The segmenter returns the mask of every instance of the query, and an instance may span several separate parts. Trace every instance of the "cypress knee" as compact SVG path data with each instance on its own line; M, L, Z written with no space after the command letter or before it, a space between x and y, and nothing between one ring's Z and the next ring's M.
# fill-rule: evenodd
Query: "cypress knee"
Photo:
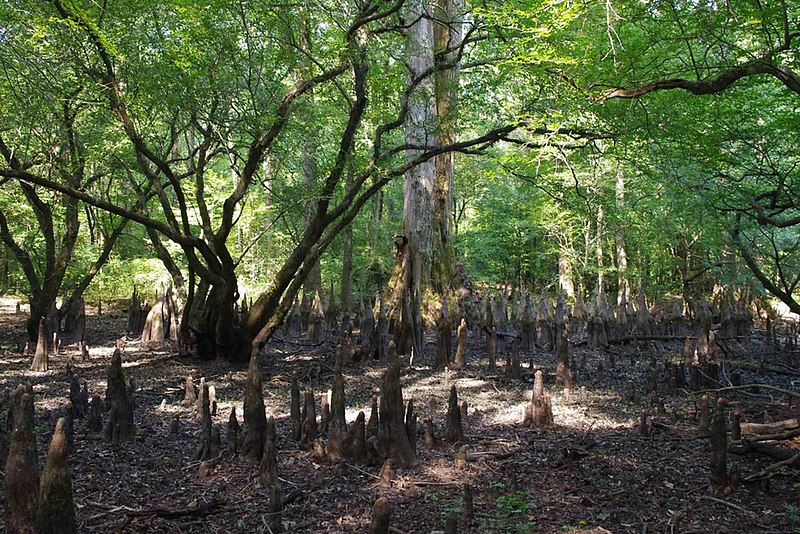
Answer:
M242 456L248 461L254 463L259 462L262 456L266 437L266 418L261 379L257 357L254 353L250 359L245 387L244 410L244 434L242 448Z
M391 512L388 500L384 497L380 497L375 502L373 506L371 523L368 529L368 534L389 534L389 525Z
M452 384L448 404L448 409L446 419L446 425L444 435L444 440L454 443L463 442L464 438L463 430L462 426L461 413L458 401L456 386Z
M40 534L68 534L77 532L77 528L70 470L66 461L68 450L67 428L66 418L59 418L48 449L47 462L41 477L38 518Z
M34 424L33 390L30 386L24 387L19 384L12 394L10 417L11 436L8 454L5 465L5 515L6 533L28 533L32 534L36 532L37 512L39 501L39 475L36 439Z

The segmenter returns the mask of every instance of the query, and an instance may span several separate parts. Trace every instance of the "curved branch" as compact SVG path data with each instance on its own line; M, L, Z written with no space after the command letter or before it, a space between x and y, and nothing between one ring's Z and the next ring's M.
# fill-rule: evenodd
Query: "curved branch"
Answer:
M777 79L793 92L800 95L800 77L786 66L772 63L768 57L758 59L741 64L726 71L716 77L699 80L688 80L679 78L660 80L630 88L614 88L604 91L597 99L601 101L613 99L636 99L652 92L667 90L680 89L687 91L695 95L705 95L721 93L727 89L736 82L747 77L757 75L768 75Z

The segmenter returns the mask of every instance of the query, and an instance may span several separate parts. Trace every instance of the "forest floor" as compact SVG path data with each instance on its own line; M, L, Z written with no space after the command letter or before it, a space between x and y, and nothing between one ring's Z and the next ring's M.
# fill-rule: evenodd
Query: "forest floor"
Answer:
M454 455L460 445L440 444L432 451L423 450L421 432L416 466L398 470L391 488L379 488L376 478L380 467L319 462L289 439L289 391L292 374L297 373L302 386L321 392L330 388L336 342L313 346L300 339L270 341L260 361L267 410L277 421L279 472L285 504L282 518L286 532L366 532L374 499L383 494L390 501L392 532L425 534L443 530L446 515L461 511L464 482L470 484L474 495L474 533L568 532L659 533L800 533L800 477L794 468L774 469L766 480L744 483L724 496L709 492L709 439L697 437L695 397L683 391L664 397L667 415L656 419L647 436L640 432L640 412L656 413L650 399L640 398L652 358L633 344L612 347L616 362L612 369L609 352L587 353L579 346L576 360L586 362L570 395L554 390L554 355L547 353L523 354L523 378L510 380L501 369L488 370L484 340L469 338L469 368L456 373L433 370L434 342L427 343L427 354L402 371L403 398L413 398L420 421L431 417L441 433L451 383L469 406L464 428L471 460L463 469L454 466ZM135 378L137 437L115 448L86 434L85 421L76 421L76 448L70 459L79 532L269 532L268 495L257 483L256 467L227 456L202 478L192 457L200 437L192 408L182 407L184 378L189 374L215 385L219 408L213 424L220 426L225 451L225 428L232 406L241 417L246 369L181 357L170 345L146 347L123 337L125 373ZM49 373L28 372L31 357L18 354L17 343L24 333L24 315L15 315L12 303L0 309L0 389L28 381L34 385L40 466L44 463L47 444L68 395L69 380L64 371L68 361L92 394L105 392L106 371L115 343L125 330L126 318L120 312L89 316L86 338L90 348L90 362L83 362L73 346L51 357ZM758 343L725 362L725 373L739 367L745 383L762 383L797 392L800 372L772 360ZM765 411L776 420L800 416L800 406L777 390L724 391L730 409L741 409L744 421L762 422ZM369 414L372 393L379 388L385 361L344 366L348 423L362 410ZM524 408L530 397L533 375L529 365L545 371L553 399L555 428L537 429L522 424ZM776 462L761 455L727 456L743 479ZM660 390L664 384L663 360L679 361L682 343L675 343L656 356ZM629 379L636 383L640 399L631 402L624 397ZM182 421L178 435L168 431L177 413ZM800 439L779 444L800 450Z

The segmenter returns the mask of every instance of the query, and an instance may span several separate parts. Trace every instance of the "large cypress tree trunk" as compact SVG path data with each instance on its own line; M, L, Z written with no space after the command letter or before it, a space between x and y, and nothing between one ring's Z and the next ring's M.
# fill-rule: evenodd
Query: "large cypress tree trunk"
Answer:
M403 215L405 242L402 251L402 270L399 279L400 291L395 290L395 307L401 319L401 335L398 345L400 351L421 354L423 325L422 314L422 304L431 282L434 193L436 177L434 160L429 160L408 170L405 175ZM428 133L433 131L435 116L434 104L430 96L434 94L434 85L432 76L421 77L433 67L433 30L428 4L423 0L412 0L406 4L406 20L414 21L407 31L406 58L409 75L409 83L417 85L409 100L406 122L406 143L415 147L433 146L435 139ZM422 153L424 149L417 148L406 151L406 161L412 161Z
M435 78L435 98L437 121L438 144L443 147L456 141L457 108L457 95L460 73L458 55L462 40L463 12L463 0L436 0L434 9L435 21L433 27L434 31L435 59L443 67L437 70ZM453 218L452 213L453 196L452 191L454 172L454 153L445 153L435 157L435 186L432 243L432 286L441 294L446 293L451 284L455 262L455 254L452 237Z
M397 243L397 262L390 286L389 306L399 350L405 353L421 354L424 319L433 324L441 297L449 292L453 276L455 257L452 239L452 188L454 168L453 154L443 154L407 170L405 177L404 202L404 238ZM426 147L451 144L456 140L456 93L458 85L458 53L462 37L460 0L437 0L434 16L430 16L430 4L420 0L413 0L406 4L406 20L414 21L407 30L406 53L409 81L413 86L406 119L406 142L411 148L406 153L407 162L416 159ZM434 58L440 67L433 76L424 76L434 68Z

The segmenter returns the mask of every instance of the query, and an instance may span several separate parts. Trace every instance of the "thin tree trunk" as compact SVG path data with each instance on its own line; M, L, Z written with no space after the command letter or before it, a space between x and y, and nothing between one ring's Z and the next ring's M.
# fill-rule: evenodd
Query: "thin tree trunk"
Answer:
M632 301L632 297L628 271L627 251L624 238L623 223L621 216L624 208L624 172L620 169L617 174L616 187L616 205L618 213L615 231L616 256L617 260L618 280L618 287L617 302L618 306L625 302L629 306ZM620 310L626 312L629 310Z
M597 280L597 295L598 299L604 299L605 295L604 260L604 255L603 240L605 229L604 216L604 212L602 204L603 193L601 185L598 192L598 204L596 218L596 242L595 240L596 252Z
M352 224L348 224L344 229L342 269L341 290L341 310L342 314L349 314L352 310L352 274L353 252L353 231ZM347 176L346 181L346 189L349 189L353 181L355 170L355 163L352 153L349 159Z
M314 132L314 126L311 122L305 132L305 136L301 151L301 162L303 183L306 194L306 198L304 206L304 226L308 226L313 220L317 206L316 196L317 174L316 154L318 140ZM311 268L304 285L304 298L312 299L315 294L321 295L321 269L318 260ZM310 54L312 48L310 22L305 14L300 23L300 48ZM301 57L298 75L301 80L308 79L310 75L310 66L304 54ZM309 92L306 99L306 104L313 98L313 93Z

